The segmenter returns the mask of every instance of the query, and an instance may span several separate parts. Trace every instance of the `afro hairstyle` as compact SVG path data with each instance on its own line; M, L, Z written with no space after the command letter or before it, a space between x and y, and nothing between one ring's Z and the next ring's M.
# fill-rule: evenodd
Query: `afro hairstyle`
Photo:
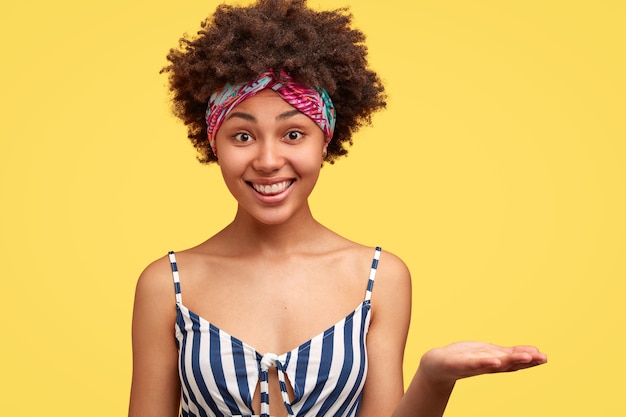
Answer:
M352 16L346 8L329 11L317 11L308 7L305 0L258 0L255 4L248 6L219 5L213 14L201 23L201 28L193 38L186 36L180 39L178 48L172 48L167 56L169 63L161 72L168 74L173 113L187 125L189 138L198 152L198 160L204 164L217 161L207 140L205 114L209 96L228 82L235 84L250 81L268 69L283 70L290 74L295 81L306 85L323 87L328 93L334 103L337 119L333 138L329 144L325 160L332 164L336 158L347 154L346 144L352 145L352 136L361 126L370 124L372 113L386 107L386 97L383 85L377 74L368 68L365 36L361 31L351 28Z

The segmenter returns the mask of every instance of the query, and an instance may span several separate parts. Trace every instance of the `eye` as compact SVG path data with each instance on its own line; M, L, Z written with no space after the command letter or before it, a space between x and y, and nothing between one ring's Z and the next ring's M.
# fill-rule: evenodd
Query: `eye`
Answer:
M290 141L296 141L303 138L304 134L302 132L295 130L291 130L293 131L289 131L284 137Z
M234 135L234 140L238 142L245 143L249 142L253 140L252 136L248 133L244 132L239 132Z

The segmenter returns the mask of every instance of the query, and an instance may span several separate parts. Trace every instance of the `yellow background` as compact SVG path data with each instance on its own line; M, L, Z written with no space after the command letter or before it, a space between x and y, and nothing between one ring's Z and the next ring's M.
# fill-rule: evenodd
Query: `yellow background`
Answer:
M415 302L406 363L407 382L423 352L429 347L469 338L505 344L533 343L550 354L549 365L516 374L486 376L459 382L446 416L626 416L624 400L626 200L626 85L624 5L622 1L408 1L382 1L351 1L356 24L367 33L371 63L385 81L389 92L388 111L375 115L374 126L360 132L349 157L325 168L311 202L318 219L342 234L370 245L379 245L401 256L412 270ZM221 182L217 168L198 165L182 124L170 116L164 76L158 74L167 51L184 32L194 33L215 1L7 1L0 7L1 77L0 219L2 356L0 414L15 416L118 416L126 413L131 367L130 322L135 279L146 264L171 249L182 249L204 240L230 220L235 206ZM310 2L312 6L343 7L350 0L327 0Z

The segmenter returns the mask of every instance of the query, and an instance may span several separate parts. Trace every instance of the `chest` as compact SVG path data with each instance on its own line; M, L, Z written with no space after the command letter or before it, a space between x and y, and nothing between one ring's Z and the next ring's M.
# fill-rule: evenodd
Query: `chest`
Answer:
M348 274L340 269L314 267L301 265L297 268L286 265L279 267L275 265L219 265L203 276L186 277L181 283L184 304L192 311L221 329L245 341L261 351L284 352L330 327L356 308L364 299L368 279Z

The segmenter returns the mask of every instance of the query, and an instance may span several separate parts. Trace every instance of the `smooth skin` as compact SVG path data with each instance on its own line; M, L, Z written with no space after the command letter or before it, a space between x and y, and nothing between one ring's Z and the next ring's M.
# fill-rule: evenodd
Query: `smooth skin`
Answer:
M234 220L220 232L196 247L177 253L183 303L192 311L262 352L282 353L290 350L337 323L362 302L374 250L343 238L317 222L310 211L308 199L317 181L326 148L323 133L313 121L295 109L270 90L264 90L239 104L230 114L218 132L216 140L220 168L225 182L239 205ZM481 374L519 370L546 362L546 356L533 347L507 348L480 342L460 342L425 353L408 391L404 392L402 364L411 308L411 287L409 271L401 260L389 252L383 252L380 259L372 299L372 318L367 339L369 367L359 417L404 416L441 416L457 379ZM133 318L133 373L129 417L173 417L179 414L180 391L174 330L176 314L171 272L168 258L164 257L149 265L141 275L137 285ZM270 375L270 411L275 417L285 416L275 370ZM258 387L254 400L256 414L260 409ZM254 309L258 299L264 300L264 309ZM249 307L233 310L234 302Z

